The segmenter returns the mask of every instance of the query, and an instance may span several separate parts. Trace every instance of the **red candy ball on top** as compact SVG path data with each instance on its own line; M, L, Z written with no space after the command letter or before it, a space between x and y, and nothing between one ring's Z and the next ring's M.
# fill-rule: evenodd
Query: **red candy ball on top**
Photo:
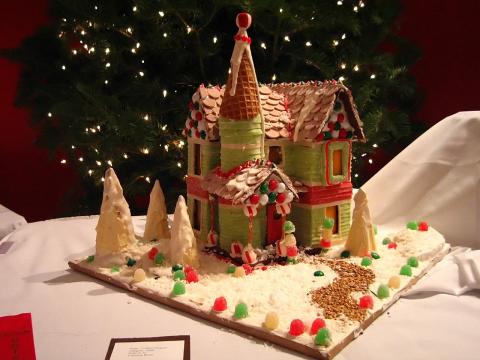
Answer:
M326 327L326 324L324 320L320 318L316 318L313 322L310 329L310 334L312 335L316 335L319 329L322 328Z
M278 182L276 180L272 179L271 179L268 184L268 186L270 191L274 191L277 187L278 186Z
M260 199L260 196L258 194L254 194L250 196L250 203L254 205L258 204Z
M227 302L224 296L215 299L213 307L213 310L217 312L221 312L227 309Z
M304 333L305 329L305 327L303 323L300 319L295 319L291 321L290 327L289 334L293 336L299 336Z
M241 12L243 13L239 13L236 18L236 23L239 28L244 28L246 29L250 27L252 20L252 18L250 14L245 12Z
M281 193L277 195L276 202L280 204L284 202L286 199L286 195L285 193Z
M420 222L418 225L418 231L428 231L429 227L428 223L426 222Z

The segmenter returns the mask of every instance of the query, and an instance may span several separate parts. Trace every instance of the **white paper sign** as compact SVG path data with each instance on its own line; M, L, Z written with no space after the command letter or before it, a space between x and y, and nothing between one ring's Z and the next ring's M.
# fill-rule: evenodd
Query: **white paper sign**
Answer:
M171 336L173 337L151 338L114 339L113 338L110 344L106 359L113 360L138 360L142 359L149 360L186 360L190 359L189 348L189 336Z

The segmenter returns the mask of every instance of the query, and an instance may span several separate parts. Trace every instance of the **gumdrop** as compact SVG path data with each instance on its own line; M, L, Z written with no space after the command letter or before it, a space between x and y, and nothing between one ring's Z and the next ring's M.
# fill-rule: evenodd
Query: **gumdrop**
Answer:
M411 221L407 223L406 227L409 229L414 230L418 230L418 223L414 221Z
M402 267L400 271L400 275L408 276L412 276L412 270L410 266L409 265L406 265L402 266Z
M263 194L267 194L269 190L268 185L266 182L263 182L260 186L260 192Z
M305 329L305 326L303 322L299 319L295 319L293 320L292 320L290 325L289 334L293 336L299 336L304 333Z
M278 185L278 182L276 180L272 179L271 179L268 184L268 187L270 191L275 191Z
M362 309L372 309L373 307L373 298L369 295L363 295L359 300L359 307Z
M332 229L334 226L335 221L334 219L329 217L325 217L323 221L323 227L327 229Z
M172 272L175 272L179 270L183 270L183 268L182 264L176 264L172 266Z
M146 274L144 270L140 268L135 270L133 277L134 282L140 282L146 279Z
M111 267L111 271L112 273L117 272L121 271L120 270L119 266L115 265Z
M349 258L351 254L350 255L350 251L346 250L345 250L341 252L341 257L344 258Z
M380 285L377 291L377 294L378 298L383 299L388 298L390 295L389 287L387 285L383 284L381 285Z
M420 222L418 225L418 231L428 231L429 227L428 223L424 222Z
M185 274L186 274L191 271L195 271L195 270L192 266L188 265L185 265L183 271L184 269Z
M268 198L270 203L274 203L275 202L277 197L277 193L273 192L271 192L268 194Z
M216 298L214 302L213 309L216 312L222 312L226 310L227 308L227 302L225 298L226 297L221 296L221 297Z
M177 296L185 294L186 292L185 284L184 283L180 281L176 281L173 287L172 294L175 296Z
M397 244L396 242L392 242L388 244L388 249L395 249L397 248Z
M398 289L400 287L401 281L400 277L396 275L392 276L391 276L388 283L388 286L393 289Z
M332 242L328 240L322 239L320 242L320 247L325 248L330 248L332 246Z
M136 264L136 260L132 259L133 258L128 258L127 261L127 266L130 267L134 266Z
M194 270L189 270L191 271L187 272L185 277L187 282L187 283L191 283L198 282L199 280L198 273Z
M246 304L244 303L240 303L236 305L234 315L233 315L235 319L242 319L247 317L248 315L248 308Z
M377 260L381 258L380 257L378 253L374 252L372 252L371 255L372 258Z
M243 264L242 267L244 268L246 276L247 275L248 275L252 273L253 272L253 268L248 264Z
M91 255L87 257L87 262L89 262L90 263L94 261L94 255Z
M152 247L149 251L148 253L148 257L150 260L154 260L158 252L158 249L156 247Z
M298 255L298 250L296 246L290 246L288 247L287 248L287 257L294 257Z
M383 245L387 245L391 243L391 239L387 237L383 239L382 243Z
M183 270L178 270L173 273L173 279L176 280L185 280L185 274Z
M165 258L163 254L161 253L157 253L154 260L155 264L159 265L163 265Z
M318 270L314 272L314 276L319 277L324 276L324 272L319 270Z
M239 266L237 268L236 266L234 273L232 274L236 277L244 277L246 276L246 272L244 268L245 267Z
M407 263L409 266L414 267L418 267L419 263L418 259L415 257L410 257L409 259L408 257Z
M314 340L315 344L319 346L329 346L331 342L331 336L330 331L326 328L321 328L317 333Z
M236 267L235 265L229 265L227 268L227 273L231 274L235 273Z
M279 324L279 318L276 312L270 312L266 314L265 319L263 325L266 329L271 330L273 330L277 328Z
M311 327L310 328L310 334L312 335L316 335L320 328L325 328L326 324L324 320L321 318L316 318L312 323Z
M364 257L363 259L362 257L361 265L367 267L365 266L370 266L372 264L372 260L368 257Z

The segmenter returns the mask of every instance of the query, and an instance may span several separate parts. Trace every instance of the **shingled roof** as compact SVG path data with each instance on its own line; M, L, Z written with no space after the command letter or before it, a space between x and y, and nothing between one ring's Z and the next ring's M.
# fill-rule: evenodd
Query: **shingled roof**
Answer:
M286 188L293 192L294 197L298 199L298 194L289 177L279 168L271 162L252 161L245 164L241 165L237 171L228 176L223 176L219 174L219 170L211 172L210 174L206 175L202 182L202 188L210 193L215 194L227 200L231 200L233 204L238 204L243 203L254 193L255 193L262 183L270 179L274 179L285 184Z
M340 83L333 81L326 82L286 83L263 85L259 86L261 105L265 123L265 136L269 139L276 139L291 138L295 141L304 140L318 140L329 139L322 134L328 133L331 138L352 138L356 140L365 141L360 118L350 90ZM205 130L203 138L213 141L219 140L218 118L224 94L225 87L213 86L206 87L202 84L192 96L191 111L191 119L187 119L186 132L193 130L195 124L192 120L198 121L198 125L193 136L200 137ZM341 112L346 114L348 120L340 121L334 109L337 98L344 104Z

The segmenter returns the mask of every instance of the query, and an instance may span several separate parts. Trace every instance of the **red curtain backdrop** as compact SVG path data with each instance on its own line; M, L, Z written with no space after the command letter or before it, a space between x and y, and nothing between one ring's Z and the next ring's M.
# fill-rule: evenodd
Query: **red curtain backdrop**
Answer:
M425 97L422 109L414 116L416 120L424 122L430 126L452 113L468 110L480 110L480 97L477 90L480 82L480 56L478 18L480 11L480 2L475 0L465 0L460 2L445 0L428 0L422 1L404 0L405 10L399 22L400 34L416 43L423 53L423 57L412 70ZM29 112L25 109L18 109L13 105L21 66L0 58L0 203L25 216L29 222L58 217L65 205L61 203L65 193L78 186L74 171L56 161L49 161L46 151L37 148L33 143L35 139L35 131L29 127ZM32 34L40 26L48 22L47 13L47 0L21 0L19 1L1 1L0 6L0 48L15 47L26 37ZM374 164L375 169L387 159L383 158Z

